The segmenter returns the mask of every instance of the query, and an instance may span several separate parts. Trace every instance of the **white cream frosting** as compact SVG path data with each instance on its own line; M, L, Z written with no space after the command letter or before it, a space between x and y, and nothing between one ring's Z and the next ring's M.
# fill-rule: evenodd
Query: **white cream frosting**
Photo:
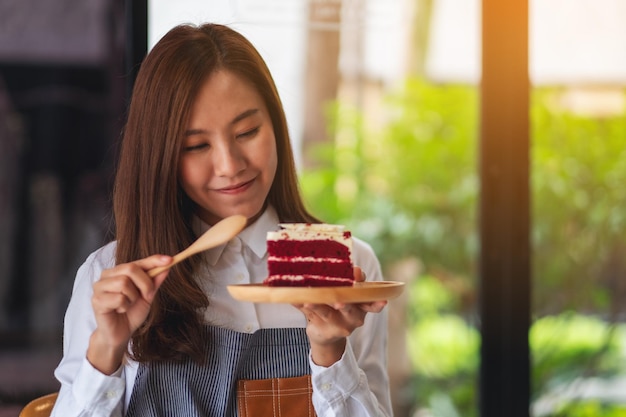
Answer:
M350 235L346 236L345 230L345 226L341 225L323 224L295 223L283 223L280 230L267 233L267 240L271 241L286 240L304 241L311 240L332 240L340 243L352 250L352 239Z

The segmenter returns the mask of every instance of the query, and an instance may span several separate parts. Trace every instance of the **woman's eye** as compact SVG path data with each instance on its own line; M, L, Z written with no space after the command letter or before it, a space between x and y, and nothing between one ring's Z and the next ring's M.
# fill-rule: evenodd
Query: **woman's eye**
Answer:
M239 138L243 138L252 137L256 135L260 129L260 126L259 126L241 133L236 136Z
M201 150L206 148L207 146L208 148L208 144L204 143L199 143L201 144L198 144L187 146L184 147L184 151L189 152L191 152Z

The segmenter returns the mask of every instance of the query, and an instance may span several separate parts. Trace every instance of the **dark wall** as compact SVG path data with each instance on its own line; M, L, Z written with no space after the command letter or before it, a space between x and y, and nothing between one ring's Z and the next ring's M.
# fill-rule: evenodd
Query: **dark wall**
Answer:
M22 345L43 339L57 339L62 325L62 313L68 301L74 272L87 254L106 240L109 189L114 155L120 109L114 109L110 73L107 68L5 63L0 65L0 77L4 84L5 100L10 108L5 110L6 137L2 139L11 144L0 157L6 170L10 164L12 173L6 173L3 180L12 191L10 195L3 196L4 203L9 205L4 219L12 224L12 231L2 238L3 250L9 254L3 273L4 290L0 314L0 345Z
M59 389L53 371L61 357L63 316L68 303L77 269L89 254L111 238L110 194L117 147L123 124L130 90L137 65L145 52L147 10L144 1L118 0L93 0L86 2L63 0L21 0L0 3L0 416L8 406L20 407L34 397ZM138 35L133 37L134 23L132 12L141 12Z

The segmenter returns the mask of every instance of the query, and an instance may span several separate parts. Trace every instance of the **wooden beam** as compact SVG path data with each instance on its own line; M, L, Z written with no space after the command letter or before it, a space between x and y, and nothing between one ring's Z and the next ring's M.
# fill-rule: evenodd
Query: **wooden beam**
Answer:
M530 398L530 359L528 337L530 322L530 201L529 178L529 93L528 58L528 0L482 0L482 72L481 91L480 192L480 304L481 322L480 417L528 417Z
M343 0L308 0L306 59L304 83L304 98L302 152L304 167L308 169L325 168L324 164L317 160L312 154L317 146L330 143L334 140L329 131L330 124L328 107L337 97L340 79L339 68L340 43L342 8Z

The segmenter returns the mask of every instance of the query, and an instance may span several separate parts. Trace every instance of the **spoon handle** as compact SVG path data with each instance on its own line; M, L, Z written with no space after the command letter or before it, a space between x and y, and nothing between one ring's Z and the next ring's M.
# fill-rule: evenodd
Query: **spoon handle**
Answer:
M222 220L213 226L202 236L184 250L173 256L172 262L168 265L154 268L146 272L151 278L168 269L192 255L219 245L226 242L238 234L245 226L247 219L241 215L233 215Z
M173 256L173 261L169 264L165 266L157 267L151 269L147 272L149 277L153 278L160 273L171 268L171 267L185 259L190 255L183 252L180 253Z
M202 250L203 249L199 249L193 250L192 246L191 246L177 254L172 257L173 259L171 263L165 266L156 267L148 271L148 275L153 278L160 273L168 269L184 260L190 256Z

